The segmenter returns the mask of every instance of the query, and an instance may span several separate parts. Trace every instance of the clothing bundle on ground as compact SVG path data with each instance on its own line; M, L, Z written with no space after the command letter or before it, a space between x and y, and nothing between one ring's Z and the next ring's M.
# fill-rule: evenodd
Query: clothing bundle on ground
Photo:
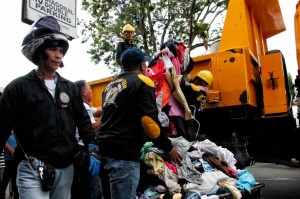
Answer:
M143 199L172 198L194 199L209 198L219 198L219 194L230 193L235 199L239 199L242 197L241 190L251 193L251 187L257 183L251 173L247 169L239 170L235 167L236 161L232 152L215 144L209 140L189 142L181 136L176 138L170 138L173 145L183 157L182 163L180 166L167 161L166 154L161 150L155 147L151 142L147 142L141 150L142 154L141 158L142 164L140 184L138 188L138 198Z

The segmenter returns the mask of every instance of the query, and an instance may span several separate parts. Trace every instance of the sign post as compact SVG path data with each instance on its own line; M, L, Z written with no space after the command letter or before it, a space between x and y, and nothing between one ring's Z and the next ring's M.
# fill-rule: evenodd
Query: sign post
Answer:
M76 4L77 0L23 0L22 13L22 22L26 23L30 25L35 21L45 16L51 16L57 19L61 29L61 33L65 34L70 40L78 37L77 32L77 25Z

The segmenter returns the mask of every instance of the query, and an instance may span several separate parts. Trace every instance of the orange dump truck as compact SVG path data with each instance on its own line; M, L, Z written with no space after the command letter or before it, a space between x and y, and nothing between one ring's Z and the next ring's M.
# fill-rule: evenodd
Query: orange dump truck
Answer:
M233 133L239 136L239 140L249 140L248 149L253 156L260 157L271 157L285 159L299 157L296 140L299 139L299 132L296 126L296 122L292 112L292 97L289 90L287 68L283 54L278 50L268 50L267 39L286 30L278 0L230 0L229 3L221 39L218 48L215 52L209 54L193 57L194 65L191 76L204 69L212 72L214 79L213 83L209 88L209 92L204 110L204 116L201 120L201 125L200 134L207 134L210 139L221 145L230 145ZM112 77L89 82L93 90L94 98L92 104L94 106L101 106L101 95L103 90ZM299 22L295 14L295 22ZM300 34L299 31L295 34Z

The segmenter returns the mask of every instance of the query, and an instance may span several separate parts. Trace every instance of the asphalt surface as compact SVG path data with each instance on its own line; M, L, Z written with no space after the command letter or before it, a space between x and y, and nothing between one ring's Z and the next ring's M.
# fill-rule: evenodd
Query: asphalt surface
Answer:
M300 168L292 167L274 163L261 163L257 162L252 166L246 168L254 177L257 182L264 183L265 187L261 188L262 194L261 199L300 199ZM11 199L14 197L9 197L9 192L7 188L6 199Z
M300 199L300 168L297 168L274 163L256 163L255 165L245 168L251 173L252 173L256 181L265 184L265 187L262 188L262 194L261 199Z

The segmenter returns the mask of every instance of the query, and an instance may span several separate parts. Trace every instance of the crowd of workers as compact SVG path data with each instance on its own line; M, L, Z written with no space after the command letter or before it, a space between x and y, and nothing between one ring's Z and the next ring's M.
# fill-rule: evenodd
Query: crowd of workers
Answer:
M10 158L5 160L6 168L12 170L8 178L4 177L0 187L1 198L5 198L5 192L9 179L13 184L14 198L31 199L59 199L76 198L133 199L137 197L137 192L141 179L142 166L140 162L141 150L144 144L149 141L162 150L166 161L179 166L184 158L174 146L170 138L182 136L193 139L197 139L195 132L189 132L190 122L195 116L189 107L193 106L198 114L203 108L208 90L207 86L212 84L213 77L209 71L201 71L191 78L189 74L193 63L188 50L183 44L175 42L167 42L161 45L161 49L151 60L137 46L133 41L133 37L135 30L130 24L124 26L123 31L125 38L117 44L116 59L123 71L107 85L102 94L102 106L100 110L90 106L92 95L90 87L84 80L72 82L64 78L56 71L63 66L63 59L69 48L68 40L60 33L59 26L56 20L49 17L43 17L32 25L32 30L24 39L22 45L22 54L37 67L27 74L14 80L5 87L0 100L0 151L7 151Z

